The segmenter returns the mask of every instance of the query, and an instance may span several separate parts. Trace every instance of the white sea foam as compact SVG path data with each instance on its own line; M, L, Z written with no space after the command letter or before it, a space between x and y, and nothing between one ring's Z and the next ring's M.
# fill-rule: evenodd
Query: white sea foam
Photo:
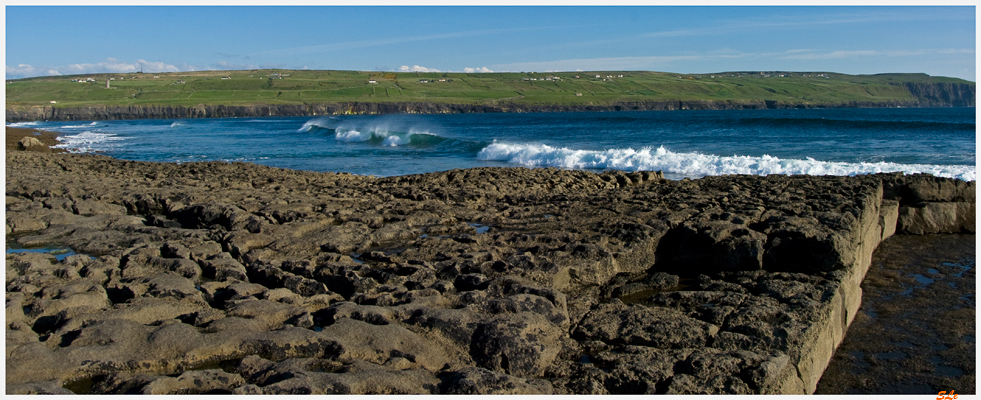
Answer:
M629 148L598 151L561 148L540 144L508 144L495 142L481 150L477 157L482 160L502 161L515 164L531 166L587 169L612 169L634 171L642 170L647 171L660 170L666 173L693 176L740 174L761 175L781 174L790 175L832 175L849 176L887 172L924 173L970 181L976 180L976 167L964 165L901 164L888 162L860 163L818 161L811 158L801 159L781 159L767 155L761 157L743 156L722 156L693 153L676 153L661 147L636 150Z
M385 137L383 141L383 145L388 146L393 146L391 147L398 146L408 144L410 143L412 134L407 134L403 135L392 135Z
M412 130L408 132L401 132L389 131L387 127L383 126L376 126L358 129L339 127L335 129L335 140L343 142L357 142L380 141L383 146L388 146L395 147L410 144L414 136L422 135L433 136L438 136L427 132Z
M403 146L411 143L414 136L424 135L434 137L439 136L417 127L411 122L388 118L368 121L346 121L336 117L318 117L305 122L297 132L307 132L317 128L334 130L335 140L343 142L379 142L384 146Z
M180 121L175 121L169 126L172 128L180 126L184 126L183 125Z
M31 121L27 122L23 122L7 124L6 126L11 127L23 127L36 126L40 124L40 122L36 121Z
M64 149L72 153L82 153L108 151L119 146L115 142L127 139L125 137L121 137L114 134L99 132L86 131L73 135L62 135L58 137L60 143L52 147Z
M91 122L91 123L83 125L69 125L63 126L60 128L65 129L69 129L88 128L97 125L97 122Z
M371 139L371 132L363 133L359 130L353 129L337 129L335 135L335 139L339 141L346 142L363 142Z

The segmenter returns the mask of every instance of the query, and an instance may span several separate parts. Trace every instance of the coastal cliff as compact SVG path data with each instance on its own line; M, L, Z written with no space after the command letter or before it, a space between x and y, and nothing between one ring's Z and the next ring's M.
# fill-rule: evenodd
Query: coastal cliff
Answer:
M707 110L812 108L975 107L975 85L955 83L905 83L894 84L908 89L916 100L864 101L850 101L835 103L798 102L782 100L750 100L744 101L716 100L612 102L605 104L531 104L494 101L482 104L461 104L434 102L340 102L296 104L224 105L201 104L194 106L128 105L115 106L95 105L80 107L46 106L25 106L7 105L6 118L7 123L43 120L64 121L85 120L164 119L251 117L275 117L353 114L420 114L526 112L632 111Z
M976 89L974 85L961 84L957 83L921 83L907 82L900 85L910 91L911 94L916 97L920 107L975 107Z

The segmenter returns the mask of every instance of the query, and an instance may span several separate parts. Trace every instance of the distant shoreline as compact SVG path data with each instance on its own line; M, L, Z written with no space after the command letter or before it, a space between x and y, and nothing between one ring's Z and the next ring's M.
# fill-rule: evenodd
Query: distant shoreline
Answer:
M200 105L195 107L146 105L130 106L47 107L43 106L26 107L22 106L8 107L6 117L8 123L40 121L89 121L112 120L218 118L252 117L310 117L332 115L444 114L502 113L577 112L658 111L703 110L819 109L844 108L933 108L938 106L922 105L914 101L862 102L848 102L836 104L809 104L768 101L704 101L669 101L623 102L606 105L552 105L502 104L457 104L426 102L388 103L353 102L348 103L231 105ZM954 106L943 106L939 108L950 108Z
M176 118L200 118L412 113L417 114L470 113L753 109L913 107L973 107L976 103L976 84L965 80L921 74L850 75L834 73L762 71L727 72L716 74L681 74L647 71L524 73L384 73L360 71L250 70L147 74L133 73L79 75L11 80L6 87L6 118L7 122Z

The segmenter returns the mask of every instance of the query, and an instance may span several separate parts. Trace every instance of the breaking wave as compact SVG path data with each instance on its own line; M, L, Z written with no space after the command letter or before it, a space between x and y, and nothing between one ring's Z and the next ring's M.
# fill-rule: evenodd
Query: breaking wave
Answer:
M119 146L116 142L127 139L125 137L121 137L114 134L98 132L85 131L74 135L62 135L58 137L60 143L52 147L64 149L71 153L79 153L100 152L109 151Z
M298 132L318 132L332 133L337 141L352 143L361 142L378 145L395 147L407 145L421 147L435 146L449 139L399 121L376 121L369 123L360 123L344 121L334 117L322 117L313 119L304 123Z
M810 158L802 159L782 159L767 155L759 157L747 156L721 156L696 153L677 153L666 149L662 146L655 149L648 147L637 150L629 148L604 150L600 151L559 148L541 144L508 144L495 142L480 150L477 156L480 160L500 161L527 166L578 169L610 169L634 171L650 171L659 170L669 173L695 177L736 174L763 175L779 174L790 175L830 175L849 176L889 172L924 173L970 181L976 180L976 167L967 165L900 164L887 162L862 163L820 161Z
M91 123L83 125L69 125L61 126L60 128L64 129L81 128L88 128L92 126L94 126L98 124L98 122L91 122Z
M31 121L27 122L21 122L8 124L5 126L12 127L23 127L36 126L40 125L40 122L36 121Z
M312 119L304 123L298 130L298 132L308 132L317 129L333 129L337 126L336 122L338 118L332 117L321 117Z
M426 132L415 131L403 132L395 132L382 129L365 130L338 128L335 131L335 139L342 142L364 142L386 146L400 146L404 145L423 146L429 146L436 145L444 141L445 138Z

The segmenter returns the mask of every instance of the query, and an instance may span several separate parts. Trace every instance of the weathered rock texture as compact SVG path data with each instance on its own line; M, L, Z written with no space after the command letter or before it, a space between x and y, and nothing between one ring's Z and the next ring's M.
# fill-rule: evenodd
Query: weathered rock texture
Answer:
M877 243L895 232L974 231L974 184L925 176L880 175L857 177L730 176L666 182L658 173L588 172L547 169L485 168L386 178L283 170L243 163L161 164L115 160L103 156L7 152L6 237L20 246L60 244L82 253L59 260L42 253L7 254L6 269L6 381L8 393L383 393L811 393L861 302L860 284Z

